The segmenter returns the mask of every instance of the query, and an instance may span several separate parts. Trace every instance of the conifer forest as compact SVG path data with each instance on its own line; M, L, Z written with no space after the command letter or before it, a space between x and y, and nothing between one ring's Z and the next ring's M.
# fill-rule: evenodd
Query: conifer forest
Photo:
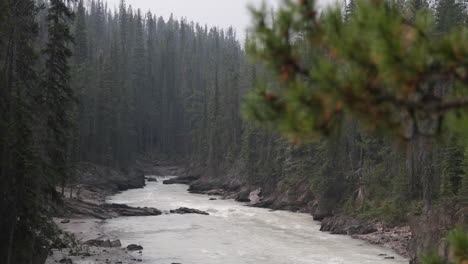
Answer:
M114 7L103 0L0 0L0 264L43 264L54 249L69 249L79 256L84 242L62 229L56 219L70 219L85 206L77 201L89 191L107 197L123 190L144 187L144 177L151 175L176 175L195 193L215 194L259 207L312 214L310 221L321 221L321 230L344 235L393 234L397 245L391 247L413 264L468 264L468 2L464 0L347 0L339 5L319 9L315 0L286 0L274 9L267 4L249 9L252 22L245 37L239 37L239 29L205 25L174 15L163 17L154 10L141 10L128 0ZM125 186L100 174L120 176L126 184L139 175L142 186ZM99 212L82 216L101 219L95 215L115 209L99 203ZM158 172L169 166L182 168L180 174ZM82 263L65 257L63 263ZM372 244L389 244L382 239ZM219 236L230 235L218 229ZM109 192L111 184L119 187Z

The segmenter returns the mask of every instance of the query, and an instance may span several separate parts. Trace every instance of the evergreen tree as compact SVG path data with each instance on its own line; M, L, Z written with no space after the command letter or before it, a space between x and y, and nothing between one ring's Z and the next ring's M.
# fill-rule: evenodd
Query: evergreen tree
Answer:
M463 165L465 159L463 150L460 143L457 140L455 136L452 136L448 145L445 149L442 162L441 181L440 191L442 197L448 197L453 198L457 194L461 184L461 180L463 176L464 172Z
M410 17L410 21L414 24L416 23L416 18L419 12L426 11L430 10L429 9L429 3L425 0L410 0L407 5L408 5L409 12Z
M356 0L349 0L347 3L345 0L345 20L348 21L354 11L356 7Z
M70 157L70 146L72 123L70 112L75 101L74 93L70 85L70 68L68 61L72 54L69 46L72 41L69 25L73 15L64 2L60 0L50 0L47 17L49 32L49 40L46 48L44 52L47 57L45 64L46 68L43 86L44 91L43 100L43 105L46 111L47 141L47 149L49 166L50 170L48 172L62 182L63 187L69 177Z
M438 32L447 33L455 27L463 26L466 12L464 5L461 1L453 0L438 0L435 11Z
M81 64L87 61L89 48L88 45L88 38L86 30L86 13L83 0L80 0L78 6L75 22L74 33L74 56L76 65L81 66Z
M328 134L336 131L342 122L344 113L353 113L366 126L395 132L403 137L411 138L418 134L433 135L440 131L444 114L450 110L467 105L468 100L437 96L435 90L441 81L448 81L455 75L455 80L462 88L465 77L449 71L453 64L465 68L462 57L449 57L454 52L468 53L468 49L459 43L465 42L466 34L462 31L458 31L453 35L437 41L429 37L432 29L426 14L419 14L418 23L413 27L406 28L412 37L408 39L401 34L393 35L406 23L400 11L394 4L383 1L370 2L366 1L359 1L355 12L348 23L343 22L340 8L330 10L319 19L312 1L303 1L299 3L290 3L282 9L280 18L270 27L265 21L266 10L253 12L257 20L255 36L251 41L250 50L252 54L267 61L282 83L283 89L276 91L264 87L251 94L248 114L255 119L271 124L290 137L305 138L321 133ZM320 52L309 62L302 61L297 55L299 47L290 35L304 34L311 48ZM439 74L444 73L435 80L433 76L434 70ZM329 53L320 53L324 44ZM341 67L335 66L340 61ZM407 114L401 115L401 111Z
M32 235L19 236L17 232L43 216L39 212L47 192L54 193L57 185L71 184L69 166L75 162L90 162L116 168L128 168L141 155L184 162L213 181L235 185L242 181L264 189L266 196L274 192L294 195L299 189L306 203L314 201L313 210L317 219L342 210L355 216L401 223L411 203L440 198L466 200L466 174L462 170L461 140L454 140L446 145L440 145L428 136L439 134L443 125L453 125L458 119L452 110L465 105L467 100L456 98L463 96L466 79L462 73L466 67L466 35L455 29L452 35L434 35L433 26L458 24L447 19L446 11L436 12L438 24L430 24L426 2L421 0L410 1L405 12L398 1L349 1L344 8L325 11L319 20L311 1L288 2L270 24L267 10L254 11L258 24L248 37L247 48L268 64L249 64L233 29L211 28L172 17L166 20L149 12L144 16L121 1L117 10L111 12L103 0L78 1L74 21L65 1L48 1L45 10L36 14L33 1L25 0L0 2L0 28L3 36L0 40L0 73L2 114L0 123L1 173L8 188L0 187L9 214L1 226L2 237L14 237L13 242L1 249L1 254L11 263L25 262L10 256L32 256L11 251L26 240L34 240ZM394 148L392 140L369 132L378 129L395 132L410 140L403 151ZM268 123L270 130L241 119L239 114L244 96L248 99L244 108L251 118ZM457 6L444 3L449 13L457 13ZM305 143L297 146L284 139L277 130L288 136L293 143ZM281 205L294 210L308 205ZM80 129L72 134L72 119ZM335 136L308 141L324 134ZM71 45L70 28L74 34L75 45ZM258 83L258 90L251 91L252 82ZM20 223L14 221L18 215L25 221ZM79 106L74 105L75 96L79 99ZM70 158L72 143L74 156ZM22 8L13 8L15 2Z
M67 54L71 52L63 45L55 46L50 44L47 49L48 59L40 58L37 49L42 47L44 43L37 43L38 37L38 32L42 32L39 40L46 38L55 39L59 32L68 32L68 24L63 24L58 27L51 27L45 30L49 34L44 34L44 30L38 31L37 16L41 19L43 13L39 13L34 1L26 0L14 1L2 1L2 13L0 23L2 35L0 42L0 86L2 111L0 135L1 161L1 176L2 180L0 209L4 217L0 223L0 235L6 239L0 247L0 258L6 263L30 263L35 259L41 258L48 253L44 249L49 246L50 236L47 215L44 209L54 193L58 174L52 175L48 173L50 164L43 161L57 161L55 153L60 153L65 150L62 145L57 145L54 153L49 152L49 136L44 133L46 131L60 134L62 127L50 127L49 110L45 105L46 100L60 95L54 90L45 88L39 69L43 69L47 73L60 71L66 69L56 66L61 61L50 58L59 54ZM58 20L54 19L55 3L49 3L49 22ZM62 6L61 10L70 15L66 6ZM65 166L56 162L55 166Z

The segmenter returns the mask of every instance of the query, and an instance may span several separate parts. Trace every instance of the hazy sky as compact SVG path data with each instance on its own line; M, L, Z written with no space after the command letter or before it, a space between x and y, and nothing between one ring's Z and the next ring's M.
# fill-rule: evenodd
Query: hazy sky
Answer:
M249 24L251 20L247 7L249 4L260 5L263 0L126 0L127 5L131 5L135 9L139 8L143 11L151 10L155 14L165 18L169 17L171 13L177 18L185 17L189 21L197 22L203 25L214 26L225 28L232 26L236 29L238 37L243 40L245 34L245 30ZM121 0L107 0L110 8L116 7ZM276 6L282 1L280 0L266 0L267 3ZM319 0L321 4L333 2L336 0Z

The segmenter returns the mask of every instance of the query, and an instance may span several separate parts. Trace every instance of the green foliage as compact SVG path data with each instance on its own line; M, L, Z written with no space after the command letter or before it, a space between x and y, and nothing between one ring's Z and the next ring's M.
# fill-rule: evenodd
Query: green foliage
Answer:
M449 246L453 262L448 261L444 259L440 256L434 251L425 256L422 257L422 264L465 264L468 260L468 234L462 228L458 227L450 231L446 239Z
M77 256L85 252L86 252L86 250L82 243L79 242L81 241L78 241L73 233L65 232L61 238L63 244L67 246L66 247L70 249L70 255L75 256Z
M57 179L53 182L62 182L64 185L70 176L69 170L70 166L70 156L71 150L70 145L73 126L72 119L70 115L75 99L75 95L70 85L70 68L68 60L73 54L69 47L73 39L69 27L69 23L74 15L63 0L51 0L49 4L47 19L48 33L48 42L44 54L46 58L45 65L45 71L42 85L44 94L42 104L46 114L47 138L48 168L51 169L47 172Z
M463 176L459 193L458 198L459 201L465 206L467 206L468 204L468 173L465 173Z
M451 263L445 260L436 253L438 252L433 251L427 255L422 257L422 263L425 264L449 264Z
M440 192L442 197L454 198L457 194L460 187L462 178L465 173L464 166L464 161L465 159L464 152L460 144L457 140L456 136L452 136L450 140L445 148L442 159L441 180Z
M435 9L437 20L437 28L439 32L446 33L451 31L453 27L461 27L465 24L466 10L465 5L463 1L449 0L439 0Z
M356 210L355 208L347 208L346 212L358 218L370 220L377 220L384 221L390 224L397 225L406 224L407 220L406 216L409 211L409 205L398 201L385 200L383 201L376 201L379 203L377 204L370 205L366 203L362 204L361 207Z
M417 12L413 26L408 24L398 6L389 1L358 1L354 10L345 23L340 7L329 9L319 16L312 1L286 1L273 18L268 16L267 8L251 11L256 21L251 34L248 49L252 55L264 62L277 76L282 85L282 89L272 89L264 85L257 88L248 98L245 111L248 117L272 126L291 138L308 138L338 131L343 121L343 115L349 113L363 124L366 128L392 132L405 138L412 138L419 134L432 135L439 133L446 112L465 106L468 100L447 96L442 97L438 87L441 82L453 83L457 90L465 94L468 81L466 74L468 50L466 43L468 35L466 30L455 30L450 34L434 38L434 20L429 12ZM311 56L299 56L300 50L306 48L310 50Z
M248 65L233 29L208 28L185 20L167 19L133 10L123 0L116 15L101 1L79 1L75 22L64 1L50 1L45 10L36 10L30 0L0 1L0 27L7 37L0 38L0 72L2 116L0 120L0 145L5 154L0 161L1 175L8 175L0 188L2 197L8 197L0 207L5 218L0 227L1 237L15 236L14 245L21 245L36 238L33 234L40 233L42 239L56 236L41 213L50 193L54 196L56 184L72 184L69 166L74 161L86 161L123 168L132 163L137 155L145 154L187 163L202 168L205 175L223 180L227 183L243 181L280 192L287 191L293 196L298 185L309 185L320 206L334 211L342 209L359 217L384 219L390 222L401 222L410 204L422 205L423 189L437 198L438 192L458 194L460 201L466 201L468 190L467 174L460 171L461 154L458 141L443 147L438 155L433 155L437 150L418 134L435 133L442 117L447 126L458 129L462 136L466 114L461 110L444 112L465 104L457 99L465 95L466 35L460 30L442 36L435 32L442 19L432 17L424 1L414 0L408 6L388 4L378 1L348 1L346 15L337 9L329 10L319 17L311 1L288 1L271 22L266 10L253 11L257 19L256 31L249 35L248 49L267 65ZM361 130L362 124L366 128L394 131L418 139L404 147L406 152L396 149L392 142ZM291 145L276 132L243 121L239 114L244 96L248 99L243 111L254 120L261 120L299 142L308 144ZM61 239L80 251L78 242L71 236L60 234ZM8 248L1 246L0 257L14 254L27 257L31 254L8 253ZM336 131L334 137L307 139ZM14 230L28 230L28 236L18 236ZM27 263L22 259L11 259L8 263ZM257 90L249 92L252 81L257 83ZM8 49L6 43L14 43L17 50ZM74 132L71 120L77 123L78 131ZM25 9L12 8L16 2ZM71 47L72 28L75 46ZM81 103L74 106L75 96Z
M0 129L0 148L2 152L0 163L0 172L2 176L0 209L2 217L0 224L0 237L6 238L0 247L0 258L5 263L29 263L46 249L55 233L51 227L47 213L48 204L56 198L55 188L57 184L66 182L67 178L66 172L68 168L67 156L69 152L65 135L69 135L71 128L66 112L71 106L70 98L73 93L67 82L69 75L68 58L71 54L69 47L71 40L69 24L72 14L65 3L61 1L51 1L44 5L44 1L18 0L1 2L0 29L1 33L0 48L0 102L1 106Z

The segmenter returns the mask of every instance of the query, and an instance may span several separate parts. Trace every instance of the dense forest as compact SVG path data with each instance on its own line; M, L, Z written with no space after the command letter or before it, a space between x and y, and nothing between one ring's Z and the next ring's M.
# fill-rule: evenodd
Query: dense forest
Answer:
M8 263L27 263L42 246L46 247L53 230L47 223L48 204L60 198L56 186L72 186L76 180L71 170L76 163L87 162L115 168L127 168L142 156L184 165L212 180L226 185L237 183L263 188L264 194L295 192L303 185L312 195L310 209L316 220L341 212L361 218L383 220L393 224L406 223L408 213L450 203L468 206L468 152L464 130L441 128L443 133L431 136L415 133L403 140L384 132L389 127L366 123L352 115L341 116L341 126L323 125L319 136L310 137L308 112L293 100L299 98L300 84L295 87L299 93L291 94L290 111L276 113L275 107L267 104L278 99L276 94L265 94L265 87L278 92L291 72L270 70L271 65L249 59L244 48L264 60L273 53L280 57L285 47L271 43L285 43L269 34L260 25L250 32L245 44L239 42L234 29L219 29L172 17L165 19L152 13L134 9L122 0L118 9L109 8L104 1L8 0L0 2L0 69L1 97L0 146L1 196L1 235L7 243L2 243L0 257ZM398 12L408 24L419 24L418 14L425 12L434 15L435 25L430 30L430 39L451 34L451 29L466 26L468 22L468 9L463 2L452 0L409 0L396 2L391 12ZM299 33L295 38L305 65L314 63L317 56ZM352 29L356 3L352 0L347 3L339 20ZM271 44L271 54L264 53L253 43L259 39ZM450 81L438 83L444 93L450 93ZM285 13L278 13L278 22L285 22ZM260 12L256 12L261 21L266 17ZM358 51L366 48L353 45L349 44ZM369 102L368 111L377 110ZM268 124L261 127L256 119Z

